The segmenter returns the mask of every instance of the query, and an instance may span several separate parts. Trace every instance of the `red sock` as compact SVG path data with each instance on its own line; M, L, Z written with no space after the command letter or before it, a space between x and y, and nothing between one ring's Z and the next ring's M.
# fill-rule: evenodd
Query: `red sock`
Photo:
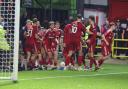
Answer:
M83 56L78 56L78 65L81 66L82 64Z
M46 59L42 59L43 63L43 65L44 65L48 64L46 63Z
M28 65L32 68L36 67L35 66L35 61L34 61L30 59Z
M93 62L93 63L96 67L97 65L95 58L92 58Z
M101 59L98 61L100 67L102 65L104 61Z
M58 62L57 64L57 61L54 61L54 66L57 66Z
M52 65L53 64L51 59L49 57L47 64L48 66L48 64Z
M74 66L75 65L74 60L75 59L71 58L71 64Z
M58 63L54 62L54 66L57 66L57 64Z
M71 61L71 57L67 56L66 59L65 64L66 66L69 65L70 61Z
M86 64L84 59L82 60L84 67L85 68L86 68Z
M92 68L93 62L93 58L90 57L89 59L90 61L90 68Z
M46 63L45 59L43 59L39 61L39 64L42 65L46 65Z

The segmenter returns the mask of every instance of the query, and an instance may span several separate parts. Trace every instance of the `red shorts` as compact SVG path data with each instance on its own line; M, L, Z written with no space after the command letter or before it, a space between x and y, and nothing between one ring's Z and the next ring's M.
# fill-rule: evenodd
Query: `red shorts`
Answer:
M41 52L41 42L35 42L35 46L34 44L35 48L35 53L36 53L40 54Z
M94 39L88 39L89 43L87 43L88 47L88 52L94 52L96 47L96 40Z
M111 52L111 46L106 45L106 43L104 42L101 43L102 55L104 56L108 56Z
M66 44L66 49L69 51L79 51L81 49L82 45L80 41L71 41L70 43Z
M25 52L29 52L33 53L35 51L35 47L34 42L30 42L26 41L25 44Z
M52 52L57 51L57 43L55 42L45 42L45 48L47 52Z

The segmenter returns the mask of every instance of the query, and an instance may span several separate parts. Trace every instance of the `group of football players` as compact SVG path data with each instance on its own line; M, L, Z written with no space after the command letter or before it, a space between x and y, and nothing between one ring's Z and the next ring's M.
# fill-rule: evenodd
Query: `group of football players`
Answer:
M116 24L113 22L110 23L108 29L103 33L98 32L97 29L97 25L95 22L95 17L93 16L89 16L88 20L89 24L89 28L85 27L85 26L82 22L82 18L80 14L77 17L77 19L66 25L65 26L63 30L61 29L60 28L60 23L58 22L50 21L49 24L48 29L41 27L40 23L37 18L34 18L33 21L29 20L26 21L26 24L24 28L25 29L24 33L25 41L25 45L24 49L23 49L26 55L25 57L26 61L26 70L27 68L31 68L54 69L58 69L59 67L63 67L60 65L60 61L58 59L58 50L60 45L62 49L62 54L65 60L63 64L64 70L70 70L68 69L77 70L86 70L87 68L82 50L83 44L86 44L87 46L88 52L89 66L89 70L92 70L93 63L95 66L94 70L98 70L103 63L107 56L108 57L109 56L111 52L111 48L113 36L113 31L116 27ZM96 60L94 56L94 52L96 47L96 41L98 35L101 39L101 47L102 53L101 57ZM88 39L84 40L82 38L84 34L88 34ZM76 63L74 55L77 51L78 56L77 57L77 63ZM84 67L84 68L82 67L83 65Z

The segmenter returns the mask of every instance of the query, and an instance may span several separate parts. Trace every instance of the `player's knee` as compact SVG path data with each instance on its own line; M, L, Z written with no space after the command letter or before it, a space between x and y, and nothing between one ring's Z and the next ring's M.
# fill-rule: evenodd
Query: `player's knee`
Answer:
M50 53L48 53L48 57L51 59L52 58L52 54Z
M73 53L71 50L68 54L68 56L70 56L71 57Z
M83 54L83 52L81 51L79 51L79 56L82 56Z

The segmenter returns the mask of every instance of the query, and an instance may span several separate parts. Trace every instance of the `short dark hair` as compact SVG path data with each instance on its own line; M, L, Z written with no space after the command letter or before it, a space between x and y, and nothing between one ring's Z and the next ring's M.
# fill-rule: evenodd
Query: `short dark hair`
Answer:
M116 23L114 22L110 22L109 27L116 25Z
M50 25L56 23L53 21L49 21L49 27Z
M37 18L33 18L33 23L35 23L39 20Z
M60 22L58 21L56 21L55 24L60 24Z
M81 14L77 14L77 18L80 19L82 18L82 15Z
M28 19L27 18L26 23L31 22L31 21L32 20Z
M95 21L95 17L93 16L89 16L89 20L90 18L94 23Z

